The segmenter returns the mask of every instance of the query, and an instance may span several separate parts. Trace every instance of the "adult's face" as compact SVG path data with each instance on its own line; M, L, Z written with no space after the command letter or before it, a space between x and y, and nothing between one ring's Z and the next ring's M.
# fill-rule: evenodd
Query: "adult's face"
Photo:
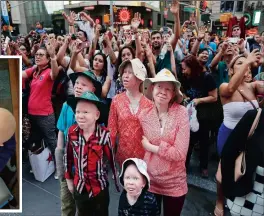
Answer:
M126 48L122 50L121 57L122 62L126 60L132 60L133 56L130 50L131 49Z
M153 34L151 37L151 39L152 47L155 49L160 49L162 45L162 39L160 34L159 33L155 33L157 34Z
M78 31L77 34L77 38L84 42L85 40L86 42L86 38L84 32L80 31Z
M163 105L168 104L169 104L172 99L175 95L175 87L172 82L157 82L159 83L155 83L153 89L153 98L155 102L155 103Z
M232 37L236 37L240 38L241 32L241 31L240 27L235 27L234 29L233 27L232 33Z
M48 59L46 50L42 49L40 49L36 52L35 57L35 62L37 66L44 66L48 65L49 61L49 57Z
M254 38L257 43L261 43L261 36L259 34L255 34L257 35L254 35Z
M209 56L209 55L208 51L205 50L199 54L197 59L198 59L199 62L203 64L203 65L207 63Z

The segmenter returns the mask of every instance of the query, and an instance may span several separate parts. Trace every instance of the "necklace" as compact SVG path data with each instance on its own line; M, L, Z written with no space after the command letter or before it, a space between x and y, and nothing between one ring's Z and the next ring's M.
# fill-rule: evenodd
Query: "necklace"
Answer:
M136 114L138 110L139 106L139 103L142 95L141 93L139 98L137 98L133 97L127 90L126 93L128 97L130 102L129 106L130 108L130 112L131 110L132 114Z

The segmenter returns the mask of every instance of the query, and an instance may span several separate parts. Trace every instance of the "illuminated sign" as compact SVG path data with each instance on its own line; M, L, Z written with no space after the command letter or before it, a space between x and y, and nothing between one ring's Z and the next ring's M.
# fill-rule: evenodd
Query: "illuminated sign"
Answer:
M94 10L95 7L93 6L88 6L83 8L85 9L83 10Z
M131 17L130 12L126 9L121 9L119 12L118 17L119 15L119 20L122 22L128 22L129 21Z

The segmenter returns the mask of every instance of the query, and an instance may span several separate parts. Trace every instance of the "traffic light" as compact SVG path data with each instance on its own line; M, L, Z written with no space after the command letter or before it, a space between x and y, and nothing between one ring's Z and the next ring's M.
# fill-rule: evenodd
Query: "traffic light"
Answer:
M109 14L105 14L103 17L104 24L105 23L110 23L110 15Z
M116 6L113 6L113 9L114 13L117 13L117 9L118 10Z

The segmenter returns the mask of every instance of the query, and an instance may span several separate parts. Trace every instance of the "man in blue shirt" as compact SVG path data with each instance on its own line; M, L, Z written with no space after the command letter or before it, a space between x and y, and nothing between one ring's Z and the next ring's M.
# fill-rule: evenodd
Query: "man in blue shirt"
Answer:
M202 42L201 44L200 42L200 47L198 48L202 49L207 48L209 53L209 57L207 62L206 65L207 66L209 66L211 63L214 57L214 55L217 49L217 47L216 43L212 42L210 42L210 35L208 31L206 31L205 34L204 38Z

